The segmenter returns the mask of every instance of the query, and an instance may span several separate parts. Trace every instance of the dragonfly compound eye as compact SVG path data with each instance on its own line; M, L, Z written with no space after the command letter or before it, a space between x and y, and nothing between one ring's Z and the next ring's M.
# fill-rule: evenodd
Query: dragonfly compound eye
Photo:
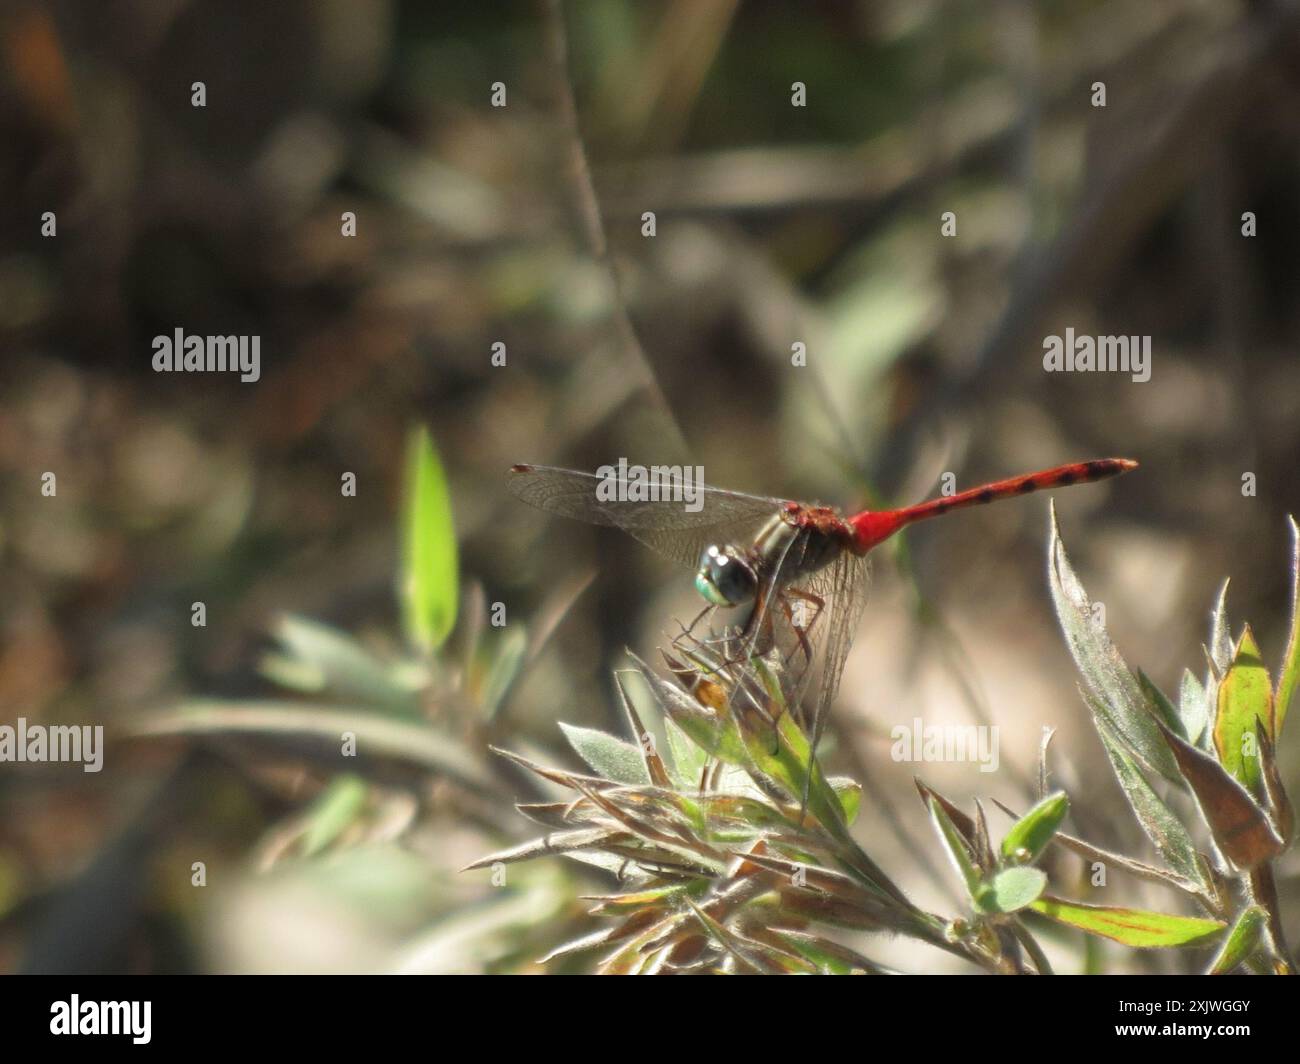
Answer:
M695 582L697 590L704 598L715 606L724 607L737 606L754 598L758 581L753 570L734 548L713 545L704 550Z

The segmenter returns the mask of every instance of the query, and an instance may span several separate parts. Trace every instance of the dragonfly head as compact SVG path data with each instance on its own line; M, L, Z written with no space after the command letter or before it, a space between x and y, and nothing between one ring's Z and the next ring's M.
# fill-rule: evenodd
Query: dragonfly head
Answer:
M711 604L721 607L733 607L749 601L755 597L758 581L757 576L753 568L736 548L711 545L703 552L695 580L696 589Z

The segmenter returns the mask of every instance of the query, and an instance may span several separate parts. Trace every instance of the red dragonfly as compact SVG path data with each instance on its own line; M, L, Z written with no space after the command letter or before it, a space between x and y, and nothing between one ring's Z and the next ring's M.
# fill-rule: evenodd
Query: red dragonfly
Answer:
M1106 458L1064 465L999 481L899 509L865 510L846 516L831 507L745 494L699 485L692 505L646 496L644 479L633 484L622 465L607 476L538 465L515 465L509 472L509 489L521 499L545 511L600 525L619 527L663 555L696 570L695 586L709 604L705 611L746 608L739 623L731 627L743 647L740 663L779 647L785 667L796 661L793 706L807 693L803 724L811 723L810 748L815 752L825 714L835 696L846 657L865 605L869 583L869 551L906 526L956 510L1043 490L1100 480L1132 470L1138 462L1122 458ZM810 691L807 681L817 674L820 680Z

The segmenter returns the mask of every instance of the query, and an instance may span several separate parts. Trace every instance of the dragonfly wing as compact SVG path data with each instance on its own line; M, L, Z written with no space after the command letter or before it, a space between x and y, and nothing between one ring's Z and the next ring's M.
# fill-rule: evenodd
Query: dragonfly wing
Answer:
M773 515L783 503L770 498L728 491L700 484L693 485L694 500L640 497L645 493L645 483L612 475L608 477L549 466L530 465L513 467L508 474L508 487L513 494L538 509L595 524L618 527L665 556L687 566L696 566L704 549L712 544L731 542L742 529L752 529Z
M870 558L845 551L826 569L814 575L813 592L829 602L829 617L818 618L817 626L826 625L820 637L819 681L812 695L810 747L815 754L821 731L837 692L847 655L862 619L870 588Z
M811 733L817 733L823 711L834 699L843 667L863 612L869 588L870 560L844 549L826 567L802 576L795 575L805 571L810 540L797 537L777 562L745 626L749 640L744 656L774 654L780 670L785 701Z
M779 591L773 595L770 610L771 645L760 650L775 649L785 678L786 701L799 715L812 741L819 736L822 716L835 697L847 655L859 625L868 595L870 582L870 559L845 550L830 564L813 574L783 581ZM786 559L786 572L799 572L799 558Z
M844 550L826 567L781 587L772 616L787 705L796 712L808 737L811 761L815 763L818 744L838 688L846 658L861 620L869 592L870 558ZM806 809L813 772L807 774L800 807ZM797 564L786 571L798 572Z

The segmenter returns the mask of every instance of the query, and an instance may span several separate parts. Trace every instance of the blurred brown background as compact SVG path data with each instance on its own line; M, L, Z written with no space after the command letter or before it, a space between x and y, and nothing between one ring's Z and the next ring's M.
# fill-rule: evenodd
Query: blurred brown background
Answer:
M405 784L419 805L409 829L363 864L259 870L248 855L322 783L289 752L253 763L206 744L141 742L122 734L131 716L192 695L257 696L266 628L282 610L305 614L382 644L394 630L395 521L404 432L417 420L431 426L451 479L464 576L526 619L567 579L600 571L493 725L496 741L565 759L555 720L618 727L608 676L626 644L648 653L693 601L689 580L619 534L546 520L506 495L502 472L512 462L696 461L723 487L852 505L867 497L913 502L950 470L963 485L1074 459L1125 454L1143 465L1123 480L1059 494L1063 538L1127 659L1172 692L1185 665L1200 673L1209 606L1226 575L1234 632L1249 618L1270 663L1281 655L1288 599L1286 514L1299 511L1300 369L1296 346L1300 265L1300 21L1295 3L1221 0L769 3L603 0L566 5L572 81L558 76L543 6L374 1L13 3L0 12L0 721L104 723L110 735L105 770L0 764L0 968L7 970L528 970L556 925L581 926L578 872L551 868L540 908L484 919L486 883L455 868L527 831L508 808L476 817L429 779ZM1104 843L1147 857L1087 721L1044 582L1047 502L1036 496L917 528L905 557L882 551L872 603L844 675L836 767L871 777L860 829L919 902L950 909L952 885L901 842L922 810L910 787L914 769L959 799L991 793L1023 809L1042 725L1057 727L1054 768ZM898 722L969 723L982 711L1002 727L1001 771L890 762L888 729ZM150 339L174 330L262 336L261 381L152 373ZM1043 373L1043 336L1076 332L1152 336L1152 377ZM570 84L609 244L609 264L595 254L564 101ZM1109 900L1174 904L1130 880L1109 887ZM619 330L610 262L645 355ZM906 945L897 963L917 971L941 962ZM210 887L189 888L194 860L208 862ZM358 474L358 498L339 498L342 472ZM58 499L39 496L41 473L58 474ZM357 237L340 237L341 212L356 211ZM208 627L189 625L194 600L207 602ZM57 212L57 238L40 236L43 211ZM191 107L191 82L206 82L207 107ZM808 345L808 367L789 364L794 341ZM942 212L956 212L957 236L940 237ZM807 85L807 107L791 107L791 83ZM1297 864L1281 884L1295 912ZM1242 212L1255 212L1259 235L1242 237ZM493 82L506 85L507 107L489 106Z

